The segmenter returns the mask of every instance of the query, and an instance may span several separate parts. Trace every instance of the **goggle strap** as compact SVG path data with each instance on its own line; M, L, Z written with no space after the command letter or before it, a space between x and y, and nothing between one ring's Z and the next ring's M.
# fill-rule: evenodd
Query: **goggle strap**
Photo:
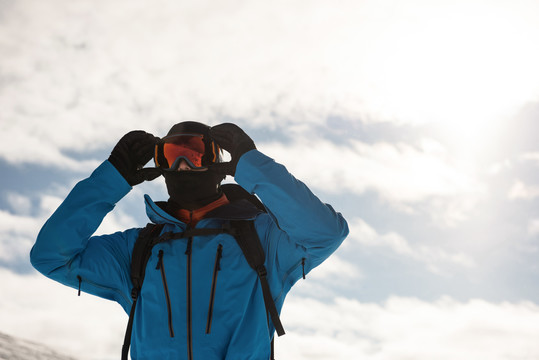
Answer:
M161 165L159 163L158 159L159 157L159 144L156 144L155 146L155 150L154 159L155 165L158 169Z
M219 150L218 145L215 144L213 140L211 140L211 146L213 157L211 161L212 163L216 163L216 162L218 158L218 152Z

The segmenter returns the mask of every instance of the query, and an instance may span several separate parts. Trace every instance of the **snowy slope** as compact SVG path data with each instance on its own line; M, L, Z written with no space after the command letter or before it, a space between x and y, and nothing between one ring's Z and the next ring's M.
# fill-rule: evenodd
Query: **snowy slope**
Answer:
M74 358L62 355L43 345L16 338L0 333L0 360L74 360Z

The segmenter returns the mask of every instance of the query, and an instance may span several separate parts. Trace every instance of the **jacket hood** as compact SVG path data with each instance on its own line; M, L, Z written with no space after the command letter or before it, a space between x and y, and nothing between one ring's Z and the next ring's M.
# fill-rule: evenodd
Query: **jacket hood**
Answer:
M145 194L144 196L146 211L146 213L150 221L156 224L174 223L175 224L185 224L165 211L162 206L163 206L164 202L154 202L149 195Z

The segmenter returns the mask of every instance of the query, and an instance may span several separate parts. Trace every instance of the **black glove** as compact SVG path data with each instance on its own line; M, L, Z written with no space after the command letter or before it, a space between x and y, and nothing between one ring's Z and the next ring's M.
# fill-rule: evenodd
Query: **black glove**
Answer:
M150 181L161 175L161 171L156 168L142 168L146 163L152 159L156 142L158 138L141 130L136 130L128 133L122 137L112 151L108 159L132 187L146 180Z
M241 128L234 124L230 123L225 123L212 127L210 130L210 136L220 147L231 154L231 161L227 163L217 163L211 167L212 170L223 174L235 176L235 173L237 164L241 156L247 152L256 149L256 147L253 141Z

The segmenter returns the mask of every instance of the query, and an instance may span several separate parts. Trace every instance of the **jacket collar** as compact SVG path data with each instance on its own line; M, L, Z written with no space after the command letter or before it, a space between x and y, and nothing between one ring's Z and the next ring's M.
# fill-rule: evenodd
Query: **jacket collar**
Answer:
M206 219L210 218L222 220L253 220L258 215L263 212L246 199L241 199L229 203L209 212L205 217ZM147 216L153 223L160 224L169 223L179 225L185 225L184 223L168 213L164 209L165 202L154 202L149 195L144 195Z

